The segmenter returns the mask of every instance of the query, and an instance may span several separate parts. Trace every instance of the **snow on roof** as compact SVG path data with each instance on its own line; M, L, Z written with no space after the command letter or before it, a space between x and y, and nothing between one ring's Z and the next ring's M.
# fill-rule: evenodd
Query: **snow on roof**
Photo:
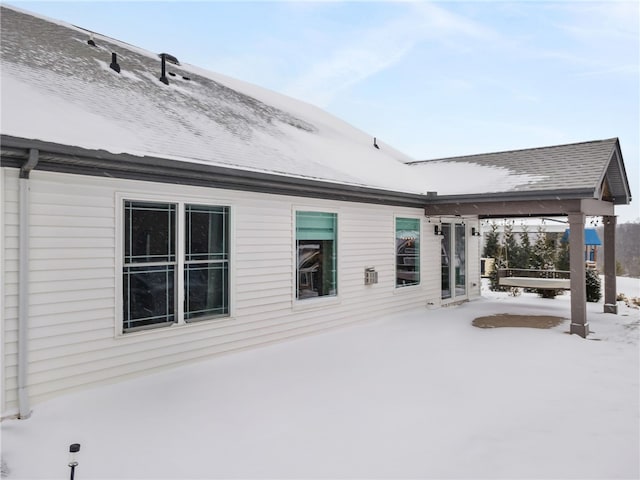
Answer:
M630 195L623 167L619 168L622 163L615 162L619 153L618 138L569 144L473 155L440 159L411 162L414 167L431 171L437 168L456 168L466 171L470 168L480 168L484 166L501 167L531 179L529 183L518 185L518 191L555 191L569 189L598 191L606 175L614 194L621 197Z
M161 62L158 55L99 34L92 34L96 47L88 45L89 32L71 25L37 16L12 7L2 6L1 134L91 149L223 166L247 170L411 193L435 191L440 195L509 191L543 185L550 177L537 171L523 171L504 164L446 161L424 163L420 168L408 165L413 159L378 140L379 149L374 148L372 136L311 105L253 85L189 65L167 64L168 86L160 82ZM121 73L111 70L112 53L116 53Z

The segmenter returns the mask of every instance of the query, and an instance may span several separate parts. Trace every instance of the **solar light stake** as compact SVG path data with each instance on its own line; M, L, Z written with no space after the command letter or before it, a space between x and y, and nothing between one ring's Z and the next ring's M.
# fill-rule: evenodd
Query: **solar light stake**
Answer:
M69 464L68 464L71 469L70 474L70 480L74 480L75 468L78 464L77 457L78 453L80 450L80 444L76 443L70 445L69 450Z

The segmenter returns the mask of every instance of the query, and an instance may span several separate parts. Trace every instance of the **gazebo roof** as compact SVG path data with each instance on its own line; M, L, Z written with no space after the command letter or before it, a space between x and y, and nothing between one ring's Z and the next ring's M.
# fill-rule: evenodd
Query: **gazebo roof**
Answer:
M410 162L416 169L432 167L437 164L454 165L463 168L474 165L507 169L518 175L531 177L531 181L507 190L491 189L486 192L499 197L529 199L534 191L537 198L590 198L609 201L615 204L629 204L631 199L630 189L623 162L618 138L604 140L483 154ZM439 196L437 201L448 201L459 196L455 195ZM474 195L466 195L468 201L473 199Z
M595 228L585 228L584 231L585 240L584 242L585 246L601 246L602 243ZM566 229L562 237L561 241L565 243L569 241L570 233L570 229Z

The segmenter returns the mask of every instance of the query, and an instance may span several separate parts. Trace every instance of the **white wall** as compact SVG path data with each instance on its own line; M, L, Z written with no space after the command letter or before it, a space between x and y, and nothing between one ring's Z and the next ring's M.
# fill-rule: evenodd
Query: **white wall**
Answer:
M35 170L31 174L30 313L28 389L32 404L85 386L115 381L222 353L303 335L397 311L440 304L440 238L433 235L433 227L425 220L421 209L351 203L54 173ZM198 323L116 335L118 280L116 236L123 234L116 227L116 198L123 194L152 195L170 202L179 197L231 205L232 211L232 317ZM294 221L296 208L325 209L339 213L338 267L338 299L315 307L293 300L295 279ZM4 173L3 192L4 239L3 370L6 392L2 409L3 415L15 411L17 379L18 170L6 168ZM395 215L422 218L421 285L413 287L395 288ZM374 266L379 273L379 284L364 286L364 268ZM469 268L479 268L477 257L469 254Z

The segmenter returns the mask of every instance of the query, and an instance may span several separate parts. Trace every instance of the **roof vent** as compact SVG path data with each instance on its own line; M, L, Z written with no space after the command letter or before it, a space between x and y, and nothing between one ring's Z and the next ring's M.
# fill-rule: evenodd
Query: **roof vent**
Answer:
M112 52L112 61L109 67L118 73L120 73L120 69L121 70L119 65L117 62L117 54L114 52Z
M166 61L165 54L160 54L161 62L161 75L159 79L160 81L166 85L169 85L169 82L166 76Z
M164 57L166 60L166 61L175 65L180 65L180 64L177 58L174 56L170 54L164 53L160 53L159 56L160 58Z
M96 47L96 45L94 39L93 34L90 34L90 37L88 41L86 42L91 46Z
M377 143L376 138L375 136L373 139L373 145L376 149L380 149L380 148Z

